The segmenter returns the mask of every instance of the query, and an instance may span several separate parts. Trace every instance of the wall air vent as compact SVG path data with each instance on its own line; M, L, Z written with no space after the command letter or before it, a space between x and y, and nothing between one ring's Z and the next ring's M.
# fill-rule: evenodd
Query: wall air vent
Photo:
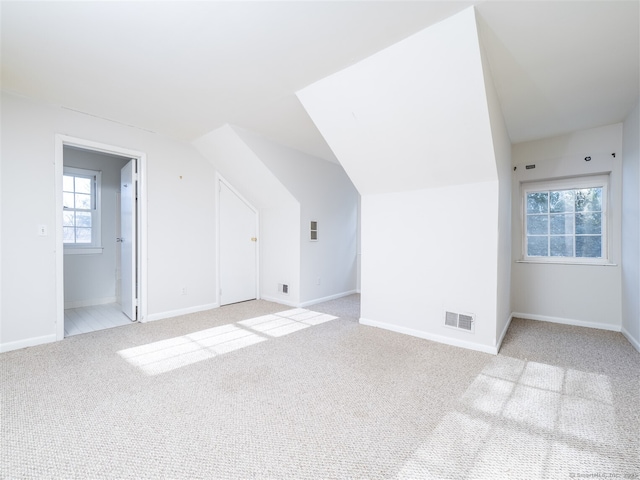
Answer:
M445 325L449 327L457 328L458 324L458 314L451 312L446 311L448 312L445 312Z
M460 313L449 311L445 311L445 321L444 323L446 327L453 328L469 332L470 333L474 333L475 328L475 315L473 314Z

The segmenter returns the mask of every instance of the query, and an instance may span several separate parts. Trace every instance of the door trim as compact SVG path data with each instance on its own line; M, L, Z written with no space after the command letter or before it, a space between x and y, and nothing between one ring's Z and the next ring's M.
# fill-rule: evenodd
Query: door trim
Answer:
M137 296L138 300L138 321L143 322L147 321L147 260L144 254L147 250L147 197L146 174L146 153L61 134L55 134L55 160L54 164L55 178L55 216L56 220L55 237L56 315L56 340L64 340L64 255L62 222L63 224L63 197L62 190L63 168L63 146L70 146L137 159L138 163L138 187L137 220L136 226L138 238L136 257L138 276Z
M222 287L221 283L220 260L220 202L221 184L223 184L228 188L255 213L256 223L255 230L257 234L256 263L255 267L256 271L256 299L261 299L260 288L260 245L261 239L259 211L219 173L216 173L215 187L216 213L216 282L217 286L216 295L216 303L221 306L221 297L220 293Z

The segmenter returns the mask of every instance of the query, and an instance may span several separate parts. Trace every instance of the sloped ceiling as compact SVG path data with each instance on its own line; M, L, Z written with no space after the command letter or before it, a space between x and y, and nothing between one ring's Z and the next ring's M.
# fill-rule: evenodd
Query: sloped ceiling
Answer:
M601 2L542 1L538 2L486 2L478 6L481 37L490 62L493 77L511 140L515 143L618 122L626 116L638 100L640 85L639 69L640 47L639 29L640 13L638 1L624 2L614 0Z
M412 36L340 72L317 82L299 92L298 96L331 147L361 195L410 191L497 180L496 165L475 13L471 8L466 10Z
M477 2L483 39L512 142L517 142L622 120L638 99L638 2L497 2L403 1L277 2L1 2L2 89L183 140L190 141L229 122L254 131L285 145L331 161L337 160L295 96L295 92Z

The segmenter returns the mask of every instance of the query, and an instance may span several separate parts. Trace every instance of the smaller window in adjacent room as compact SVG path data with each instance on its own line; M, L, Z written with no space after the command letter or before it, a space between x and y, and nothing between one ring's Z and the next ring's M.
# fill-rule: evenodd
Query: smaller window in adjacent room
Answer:
M523 259L530 261L586 263L605 263L608 257L607 240L607 220L608 176L590 176L568 179L522 184L523 199Z
M63 241L65 249L101 248L100 223L100 194L101 172L90 170L68 167L64 167L63 178Z

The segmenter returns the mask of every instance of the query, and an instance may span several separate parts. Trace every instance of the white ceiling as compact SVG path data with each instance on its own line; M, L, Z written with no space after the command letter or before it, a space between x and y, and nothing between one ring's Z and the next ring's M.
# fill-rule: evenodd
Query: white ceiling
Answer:
M241 2L188 1L158 2L1 2L2 89L187 141L192 140L227 123L250 129L281 143L334 162L335 157L296 98L295 92L475 3L478 7L482 38L513 143L621 121L639 99L639 1L460 2L456 1L362 1Z
M489 2L479 5L481 37L489 58L494 80L512 142L515 143L622 121L638 100L640 85L639 69L640 61L640 1L625 2L610 0L606 1Z

